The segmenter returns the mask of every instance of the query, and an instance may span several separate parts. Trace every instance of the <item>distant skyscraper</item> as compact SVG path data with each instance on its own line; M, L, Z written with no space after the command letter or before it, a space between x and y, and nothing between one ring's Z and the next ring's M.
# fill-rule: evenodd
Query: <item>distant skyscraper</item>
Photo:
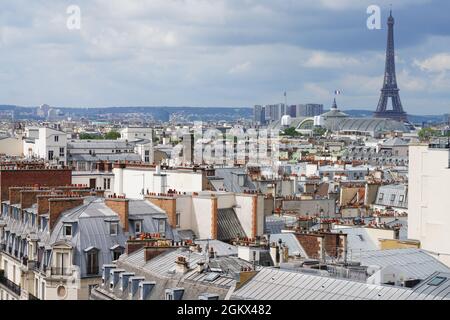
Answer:
M292 117L297 117L296 106L297 105L290 105L292 106L288 106L288 110L287 115L290 115Z
M444 114L444 123L448 124L449 126L450 124L450 114Z
M276 121L281 119L282 116L287 114L287 109L285 104L281 103L277 104L271 105L265 105L266 120L272 121Z
M323 105L321 104L300 104L296 106L296 116L299 117L312 117L320 115L323 113Z
M265 107L264 107L260 105L255 105L254 108L254 121L255 123L263 125L265 122L266 115L265 114Z
M388 21L388 34L386 56L385 73L383 87L381 90L381 94L377 109L373 116L380 118L388 118L400 121L407 121L407 115L404 111L402 105L399 94L399 90L397 84L395 66L394 32L394 19L391 12ZM387 110L389 98L392 102L392 110Z

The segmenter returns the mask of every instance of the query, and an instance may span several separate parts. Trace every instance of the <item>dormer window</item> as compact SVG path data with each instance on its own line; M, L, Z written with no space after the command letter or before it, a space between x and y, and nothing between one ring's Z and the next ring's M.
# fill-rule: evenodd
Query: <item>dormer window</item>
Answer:
M111 222L110 225L110 235L113 236L117 236L118 234L118 229L119 225L118 222Z
M123 254L124 250L124 248L118 244L117 244L110 248L112 255L112 261L117 261L122 254Z
M166 223L165 219L158 219L158 233L164 234L166 229Z
M97 248L93 247L89 247L84 250L86 254L86 274L89 275L97 275L99 272L99 251Z
M63 227L63 232L65 237L71 237L72 235L72 225L66 224Z
M138 234L142 233L142 222L140 221L136 221L135 224L135 233Z

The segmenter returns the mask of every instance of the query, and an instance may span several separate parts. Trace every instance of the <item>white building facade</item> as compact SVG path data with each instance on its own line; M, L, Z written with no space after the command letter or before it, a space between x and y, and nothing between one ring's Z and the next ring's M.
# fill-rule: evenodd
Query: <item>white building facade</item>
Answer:
M409 213L408 220L408 238L419 240L422 248L432 253L441 261L450 267L450 184L449 151L448 146L438 147L433 148L426 145L411 145L409 151L409 185L408 208Z

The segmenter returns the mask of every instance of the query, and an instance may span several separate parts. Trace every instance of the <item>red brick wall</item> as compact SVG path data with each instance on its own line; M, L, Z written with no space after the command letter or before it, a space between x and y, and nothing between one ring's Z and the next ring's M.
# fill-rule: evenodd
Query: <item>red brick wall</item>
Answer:
M61 194L57 195L53 194L51 195L39 195L35 198L37 198L37 213L38 215L47 214L49 211L49 202L48 200L52 198L60 198L64 195Z
M149 200L152 203L160 208L165 211L168 216L168 221L170 225L172 228L176 228L176 198L170 199L158 197L147 196L145 200Z
M321 240L321 236L314 234L296 234L296 236L309 258L314 259L319 259L321 258L320 245Z
M15 186L29 186L33 185L52 186L71 185L72 176L71 178L72 171L69 169L38 169L34 170L0 170L0 201L6 201L9 197L9 188Z
M84 203L84 198L56 198L52 199L48 199L49 207L49 229L52 230L58 219L63 212L81 205Z
M326 233L325 236L325 250L326 252L329 256L337 258L338 256L342 256L344 252L344 242L340 234L336 234Z
M215 197L211 199L211 238L213 239L217 239L218 233L218 199Z
M121 223L125 232L128 232L129 228L129 220L128 222L129 215L129 200L127 199L115 198L107 198L109 199L105 199L105 204L111 209L118 214Z
M30 208L33 204L37 202L37 196L40 195L44 195L49 194L49 190L22 190L20 193L20 198L21 208L23 209Z

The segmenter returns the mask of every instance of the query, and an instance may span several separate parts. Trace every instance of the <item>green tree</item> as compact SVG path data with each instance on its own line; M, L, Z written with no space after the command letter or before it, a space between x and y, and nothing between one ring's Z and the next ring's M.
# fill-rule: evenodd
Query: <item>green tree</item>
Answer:
M108 140L116 140L121 137L121 134L119 132L115 131L111 131L107 133L104 138Z
M297 132L295 127L291 127L286 129L281 133L281 135L286 136L294 137L302 135L298 132Z
M434 136L438 136L439 134L439 132L438 131L431 128L422 128L418 133L419 138L423 141L429 140L430 138Z
M320 127L315 127L313 131L313 134L316 136L322 136L328 131L324 128Z
M83 140L100 140L104 138L100 135L93 134L87 133L80 133L79 136L80 139Z

